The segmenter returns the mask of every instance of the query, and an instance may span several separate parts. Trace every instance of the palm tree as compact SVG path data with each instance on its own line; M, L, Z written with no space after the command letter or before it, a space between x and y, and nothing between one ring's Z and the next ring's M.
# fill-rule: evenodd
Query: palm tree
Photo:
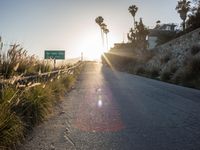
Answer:
M104 27L103 32L104 32L106 36L106 41L107 49L108 51L108 35L107 34L109 33L109 29L105 28Z
M137 10L138 12L138 7L135 5L133 5L128 8L128 9L132 16L133 16L134 22L134 29L135 27L135 17Z
M102 38L103 46L104 48L104 34L105 32L103 31L107 29L107 25L104 23L102 23L100 27L101 27L102 34Z
M102 43L104 46L104 39L102 27L103 23L104 20L102 16L98 16L95 20L95 22L99 25L101 32Z
M101 25L102 24L104 20L102 16L100 16L96 18L95 21L100 27Z
M187 13L189 12L190 8L190 3L192 2L185 0L179 0L177 5L176 8L177 11L180 15L180 17L183 21L182 26L183 24L183 32L185 29L185 22L187 18Z

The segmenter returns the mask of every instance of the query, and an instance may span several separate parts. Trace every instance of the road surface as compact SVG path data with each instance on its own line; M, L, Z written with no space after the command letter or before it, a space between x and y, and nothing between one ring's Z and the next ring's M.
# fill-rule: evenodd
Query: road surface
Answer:
M87 64L80 77L75 88L66 96L61 104L57 106L55 114L47 121L43 124L35 128L35 129L20 149L23 150L39 149L64 150L72 149L83 150L200 150L200 91L188 88L178 86L120 72L115 71L109 68L105 67L98 63L91 62Z

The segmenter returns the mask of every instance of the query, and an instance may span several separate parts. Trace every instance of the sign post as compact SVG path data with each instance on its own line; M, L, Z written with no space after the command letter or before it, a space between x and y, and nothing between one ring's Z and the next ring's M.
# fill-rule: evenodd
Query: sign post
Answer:
M47 59L54 59L54 70L56 65L56 60L64 60L65 58L65 50L45 50L44 54L44 58Z

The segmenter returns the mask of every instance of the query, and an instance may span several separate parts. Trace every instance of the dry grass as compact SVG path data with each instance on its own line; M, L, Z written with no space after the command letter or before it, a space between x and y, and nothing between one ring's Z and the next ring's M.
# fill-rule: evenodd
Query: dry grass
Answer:
M184 67L179 69L174 75L172 79L173 82L179 84L186 86L197 88L200 88L200 55L198 55L194 56L188 57L186 61L186 65Z
M23 76L36 74L38 75L43 72L48 72L52 69L48 62L44 61L40 61L34 57L27 56L26 52L18 45L13 45L9 50L5 52L1 52L0 59L0 74L2 79L12 79L8 86L4 83L0 83L0 145L0 149L12 149L20 143L26 133L36 125L44 121L48 114L52 112L53 106L59 99L59 96L64 94L71 87L80 71L80 67L74 70L74 74L68 75L59 73L48 77L47 79L34 82L30 82L25 84L23 82L19 84L15 85L14 80L19 76ZM70 67L66 65L61 67L63 68Z
M196 45L192 47L191 50L191 54L194 55L198 54L200 51L200 45Z
M5 86L4 84L4 88L3 86L0 93L0 115L0 149L6 149L9 147L15 147L16 143L17 145L23 137L24 127L24 125L19 116L17 116L15 112L13 112L11 108L12 108L13 102L17 100L17 96L16 98L15 96L17 92L13 87Z
M163 81L171 82L171 80L173 76L176 72L178 67L176 66L176 62L174 61L172 61L167 65L166 66L161 72L160 75L160 79Z
M21 140L22 140L24 131L24 127L23 123L19 117L13 112L11 110L9 105L4 103L5 104L0 104L0 139L0 149L7 149L11 147L15 147L17 143L18 145Z
M39 72L47 72L51 70L52 68L48 61L40 61L34 56L27 56L27 52L19 45L15 44L14 45L10 47L10 49L6 51L0 52L0 74L4 79L8 79L14 76L21 75L29 75L36 74Z

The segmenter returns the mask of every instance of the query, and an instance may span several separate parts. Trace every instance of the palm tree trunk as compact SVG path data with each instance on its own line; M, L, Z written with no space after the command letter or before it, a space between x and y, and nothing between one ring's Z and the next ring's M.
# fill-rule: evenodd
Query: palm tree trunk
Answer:
M102 43L103 49L104 47L104 34L102 29L101 28L101 33Z
M106 39L107 49L108 51L108 36L106 32Z

